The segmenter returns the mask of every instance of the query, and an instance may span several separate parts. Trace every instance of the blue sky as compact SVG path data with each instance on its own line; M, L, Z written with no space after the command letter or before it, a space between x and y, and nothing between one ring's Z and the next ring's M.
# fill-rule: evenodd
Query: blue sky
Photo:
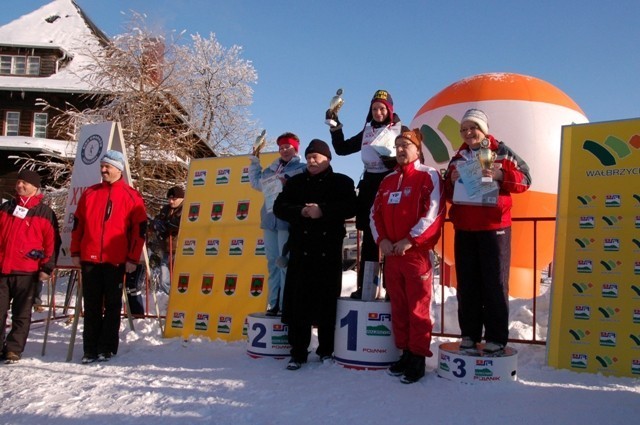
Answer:
M606 2L594 0L486 1L381 1L227 0L76 0L94 22L110 36L121 33L130 10L146 13L150 26L165 30L182 30L207 36L211 31L226 48L236 44L243 47L243 58L251 61L259 74L251 113L271 139L286 131L293 131L301 137L303 149L313 137L330 141L328 128L324 123L324 112L337 88L343 88L345 103L340 115L348 138L362 128L371 96L377 88L387 89L393 97L396 112L407 125L422 105L445 87L465 77L488 72L510 72L533 76L553 84L574 99L592 122L640 117L640 57L638 53L640 0ZM2 25L45 4L47 0L3 1ZM333 167L357 180L362 168L359 154L334 159Z

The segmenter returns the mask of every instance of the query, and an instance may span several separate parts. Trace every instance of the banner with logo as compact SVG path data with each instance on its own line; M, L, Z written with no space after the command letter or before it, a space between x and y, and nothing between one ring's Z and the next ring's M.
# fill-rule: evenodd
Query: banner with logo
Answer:
M118 122L104 122L96 124L85 125L81 127L77 143L76 154L69 190L67 197L64 218L61 224L61 246L57 262L57 267L72 267L70 252L71 233L73 228L73 220L78 201L82 193L89 187L102 181L100 170L100 160L107 150L117 150L123 154L126 166L122 176L130 185L130 175L125 145L121 127Z
M572 370L619 376L640 377L640 119L564 126L561 154L557 226L549 336L547 347L547 359L550 366Z
M247 335L246 318L250 313L261 312L266 308L267 265L262 231L260 227L260 210L264 200L263 194L251 188L248 177L249 157L245 156L200 159L191 161L180 227L164 336L187 338L192 335L232 341L241 339ZM265 167L277 158L277 153L262 153L261 162Z

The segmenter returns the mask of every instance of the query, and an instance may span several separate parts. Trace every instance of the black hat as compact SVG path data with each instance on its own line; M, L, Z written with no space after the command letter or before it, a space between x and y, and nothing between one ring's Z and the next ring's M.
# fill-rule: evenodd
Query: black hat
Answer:
M326 156L330 161L332 157L330 149L327 143L319 139L313 139L308 146L305 151L305 157L311 153L318 153Z
M41 179L39 175L36 171L26 169L22 169L18 174L17 178L18 180L22 180L33 185L34 186L38 188L41 186Z
M180 186L175 186L171 188L170 188L167 193L167 198L171 197L176 198L183 198L185 197L185 193L184 189Z

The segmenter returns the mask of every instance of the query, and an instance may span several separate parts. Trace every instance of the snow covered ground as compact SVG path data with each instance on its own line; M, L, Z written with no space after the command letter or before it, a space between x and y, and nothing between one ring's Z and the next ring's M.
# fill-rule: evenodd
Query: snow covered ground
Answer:
M321 364L312 353L309 363L297 372L285 370L286 360L249 358L244 342L227 343L195 337L184 343L181 339L162 339L156 319L137 319L134 333L123 319L119 354L109 362L81 365L81 321L72 362L65 362L71 327L62 321L52 322L45 356L41 356L44 323L33 324L23 359L17 364L0 366L0 424L151 424L196 423L241 425L258 424L461 424L516 423L523 425L551 422L555 424L635 424L640 416L640 380L610 377L553 369L545 366L545 347L536 345L512 344L518 351L518 381L499 384L473 385L454 382L437 377L435 356L427 360L427 377L414 385L405 385L382 371L356 371L334 364ZM511 306L511 337L531 338L531 301L513 300ZM457 331L455 298L452 291L445 287L445 321L448 333ZM548 292L538 297L538 335L546 338ZM351 293L355 283L355 272L344 273L343 294ZM436 286L433 309L438 309L440 287ZM432 349L451 338L435 338ZM161 310L166 310L167 297L161 296Z

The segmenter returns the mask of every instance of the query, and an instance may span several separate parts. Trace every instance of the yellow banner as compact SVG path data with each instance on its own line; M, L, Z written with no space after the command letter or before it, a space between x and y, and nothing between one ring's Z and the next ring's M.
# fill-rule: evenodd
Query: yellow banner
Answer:
M640 119L576 125L563 127L558 202L558 210L551 315L547 357L550 366L572 370L619 376L640 377Z
M165 337L181 337L185 339L192 335L232 341L242 339L246 334L245 322L248 314L264 311L266 307L267 271L263 235L260 225L260 210L264 201L262 193L250 187L248 175L249 156L237 156L195 160L191 161L180 227L165 329ZM277 157L276 153L262 153L261 164L270 164Z

